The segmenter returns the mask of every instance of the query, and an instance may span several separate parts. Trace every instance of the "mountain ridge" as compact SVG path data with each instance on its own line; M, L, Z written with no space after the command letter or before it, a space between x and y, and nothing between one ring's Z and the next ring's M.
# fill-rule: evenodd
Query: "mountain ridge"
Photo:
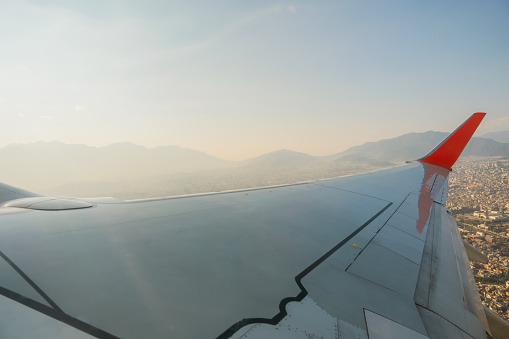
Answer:
M449 133L429 131L421 133L410 133L376 142L368 142L328 156L316 156L285 149L274 151L241 161L227 161L197 150L186 149L173 145L148 148L128 142L118 143L97 147L80 144L68 144L57 141L22 144L11 144L0 148L0 158L2 162L0 169L0 181L25 189L40 193L72 196L109 195L119 197L137 198L191 193L260 186L312 180L378 169L417 159L425 155L445 138ZM509 156L509 143L501 143L485 138L473 138L464 151L464 155L491 156ZM141 192L139 196L131 192Z
M491 139L500 143L509 143L509 131L501 131L497 132L492 132L484 134L480 137Z

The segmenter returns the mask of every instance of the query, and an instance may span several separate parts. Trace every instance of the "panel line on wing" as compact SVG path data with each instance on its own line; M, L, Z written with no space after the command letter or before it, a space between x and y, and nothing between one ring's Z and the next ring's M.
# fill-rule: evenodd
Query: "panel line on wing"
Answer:
M353 232L341 242L335 246L320 258L312 264L296 277L296 279L299 279L298 283L300 284L300 280L310 272L329 257L340 248L366 227L373 221L390 207L393 203L391 202L370 219ZM360 252L359 255L360 257Z
M458 330L463 336L463 334L467 336L470 338L475 339L470 334L466 333L463 329L452 322L446 318L430 309L419 304L416 304L418 310L422 317L424 315L423 319L429 319L431 315L432 316L440 320L440 322L446 323L447 325L452 327ZM429 315L425 313L430 313L430 315Z
M196 210L192 210L178 213L166 214L154 217L147 217L143 218L117 222L116 223L104 224L96 226L92 226L83 228L66 230L63 231L50 233L49 235L68 233L80 231L84 231L93 229L97 228L101 228L112 227L125 224L131 224L143 221L155 220L160 219L182 215L200 212L212 210L220 208L225 208L234 206L242 204L242 202L238 203L233 203L225 205L208 207ZM281 197L279 196L264 198L263 200L277 199ZM297 195L307 193L305 192L295 192L291 194ZM294 185L286 185L283 187L292 186L296 186ZM258 191L263 189L252 189ZM382 199L378 200L386 201Z
M41 313L54 319L55 319L95 337L103 339L121 339L116 336L95 327L78 319L72 317L62 311L58 311L53 308L18 294L10 290L0 287L0 295L1 295Z
M279 304L280 312L271 319L261 318L252 318L244 319L234 324L217 337L217 339L229 338L235 333L243 327L251 324L260 323L275 325L281 321L287 314L286 307L287 304L294 301L301 302L308 293L301 281L305 276L311 272L349 241L388 209L394 203L390 202L367 221L342 240L342 241L335 246L310 265L295 277L296 282L301 291L296 297L288 297L281 300Z
M425 241L419 237L415 235L415 232L410 233L409 231L403 228L399 228L395 225L392 224L390 220L387 223L387 225L399 230L406 234L411 236L418 240ZM405 214L395 211L398 213L406 217L410 218L415 221L416 220L410 217ZM426 224L425 223L423 227L425 227ZM418 220L417 222L419 222Z
M1 251L0 250L0 255L18 274L35 290L47 301L52 308L59 312L63 313L63 312L49 296L34 282L15 264Z
M386 202L390 202L388 200L373 196L361 193L354 191L343 189L336 187L325 185L323 184L319 185L316 183L310 183L312 184L320 187L324 187L333 189L350 193L352 193L364 196L371 198L380 200Z
M417 265L420 265L420 260L417 262L403 255L399 252L398 252L393 248L391 248L384 244L378 243L380 242L375 241L373 243L405 259ZM423 248L424 246L424 241L414 237L418 242L422 243ZM392 226L388 225L389 227L393 228ZM397 231L404 233L403 231Z
M285 184L279 185L258 187L243 189L222 191L216 192L201 193L167 197L133 200L128 200L122 203L125 204L132 204L147 203L159 201L174 200L193 198L201 197L205 197L235 193L253 192L262 190L271 189L284 188L294 186L299 186L313 184L312 182L305 182L299 182L292 184Z
M369 245L380 231L384 226L388 224L389 221L403 204L411 193L409 193L402 201L399 205L380 228L377 231L374 235L369 241L360 251L356 258L346 267L345 271L349 271L348 270L353 263L354 263L357 258L359 258L362 253Z

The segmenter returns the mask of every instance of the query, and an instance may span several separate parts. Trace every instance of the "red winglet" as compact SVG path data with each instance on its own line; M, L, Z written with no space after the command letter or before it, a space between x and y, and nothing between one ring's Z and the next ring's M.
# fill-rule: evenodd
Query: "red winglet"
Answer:
M479 112L474 114L428 154L422 158L416 161L436 165L452 171L452 167L457 160L486 114L486 113Z

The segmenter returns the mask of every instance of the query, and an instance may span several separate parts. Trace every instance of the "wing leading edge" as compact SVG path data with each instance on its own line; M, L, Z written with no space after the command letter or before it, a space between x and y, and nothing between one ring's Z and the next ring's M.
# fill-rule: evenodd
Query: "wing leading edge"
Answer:
M0 331L22 338L29 330L48 334L78 332L100 338L176 337L181 338L421 338L486 338L488 324L468 266L468 261L454 220L445 209L448 173L485 114L476 113L432 152L416 163L371 173L288 186L136 202L84 201L86 208L34 208L38 195L20 194L26 200L5 200L0 212L0 295L18 303L1 303ZM51 203L45 197L44 203L53 206L75 206L70 201ZM19 318L29 321L21 327ZM33 320L43 315L47 321Z

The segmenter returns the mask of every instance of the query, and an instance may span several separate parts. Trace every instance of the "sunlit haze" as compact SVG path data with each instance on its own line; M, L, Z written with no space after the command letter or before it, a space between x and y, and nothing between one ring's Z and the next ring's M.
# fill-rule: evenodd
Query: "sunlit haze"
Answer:
M485 1L305 1L283 2L261 1L51 1L3 1L0 8L0 145L57 140L68 143L98 146L127 141L146 146L173 145L199 150L226 160L241 160L279 149L288 149L315 155L329 155L365 142L394 137L405 133L432 130L451 131L475 111L486 111L488 115L478 134L509 129L509 3L503 0Z

